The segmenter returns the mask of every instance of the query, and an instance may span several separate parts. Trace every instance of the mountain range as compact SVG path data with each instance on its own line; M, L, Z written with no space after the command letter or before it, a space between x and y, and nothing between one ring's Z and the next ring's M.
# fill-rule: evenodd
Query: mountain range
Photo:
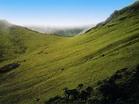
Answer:
M85 26L73 27L56 27L42 26L27 26L29 29L43 33L51 34L55 34L61 36L74 36L79 34L83 32L85 31L83 30L87 30L92 26L87 25L89 26Z

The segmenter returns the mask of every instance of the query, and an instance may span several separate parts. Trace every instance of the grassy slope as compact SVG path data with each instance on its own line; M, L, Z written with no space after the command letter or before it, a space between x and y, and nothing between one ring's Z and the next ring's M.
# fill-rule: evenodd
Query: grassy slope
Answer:
M51 36L51 37L48 35L44 35L34 31L29 30L26 28L15 26L9 26L11 27L4 26L6 27L1 27L0 30L0 45L1 49L0 52L2 53L0 59L1 61L9 59L14 58L22 54L27 53L27 54L33 51L34 50L36 50L36 48L40 48L41 46L48 45L48 43L51 44L53 40L54 41L56 40L61 37Z
M35 104L35 98L39 98L41 99L40 103L42 103L50 97L58 94L62 94L62 90L64 87L75 88L78 84L83 83L87 85L95 86L97 82L106 78L113 75L116 71L126 67L131 67L139 63L139 10L129 11L126 7L126 11L124 10L119 14L115 16L103 26L99 26L82 35L69 38L65 38L47 35L47 36L24 29L19 28L9 30L15 33L20 33L21 39L23 39L23 44L27 47L27 51L24 53L20 53L16 59L12 59L9 54L8 61L1 61L0 66L13 62L19 61L22 65L20 67L8 73L2 74L0 76L0 103L5 104ZM13 52L8 53L11 54L13 55Z

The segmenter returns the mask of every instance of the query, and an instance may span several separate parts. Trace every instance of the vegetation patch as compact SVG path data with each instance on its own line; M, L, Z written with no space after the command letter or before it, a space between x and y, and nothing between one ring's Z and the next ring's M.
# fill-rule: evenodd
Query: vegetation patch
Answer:
M44 104L139 104L139 83L139 64L137 67L132 70L132 71L127 68L124 68L118 71L111 77L106 79L101 82L99 82L97 86L93 88L94 87L90 87L84 88L82 83L75 89L71 89L65 88L64 91L64 96L56 96L52 98L51 98Z

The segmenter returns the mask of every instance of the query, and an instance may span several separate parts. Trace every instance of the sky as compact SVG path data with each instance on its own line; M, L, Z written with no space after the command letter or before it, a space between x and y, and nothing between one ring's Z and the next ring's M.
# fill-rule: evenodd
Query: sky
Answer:
M4 19L14 24L21 25L31 25L50 26L78 26L89 25L93 25L105 20L114 10L117 10L122 8L133 3L136 0L0 0L0 19Z

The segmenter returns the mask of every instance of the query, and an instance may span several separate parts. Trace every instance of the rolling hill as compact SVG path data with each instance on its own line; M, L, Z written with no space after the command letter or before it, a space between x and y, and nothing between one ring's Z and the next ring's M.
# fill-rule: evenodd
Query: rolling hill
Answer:
M109 80L119 71L122 69L128 69L132 73L134 68L139 64L139 2L134 3L134 4L124 8L124 9L116 11L104 22L97 25L86 32L84 34L72 37L65 37L46 34L39 33L28 29L24 27L16 26L12 25L5 28L2 23L2 28L0 28L0 104L42 104L50 98L59 95L63 95L63 90L66 86L71 89L75 88L80 84L84 84L84 86L90 86L95 88L98 86L98 82L104 81L104 80L109 78ZM126 77L121 80L124 82ZM118 103L121 104L126 104L124 103Z

